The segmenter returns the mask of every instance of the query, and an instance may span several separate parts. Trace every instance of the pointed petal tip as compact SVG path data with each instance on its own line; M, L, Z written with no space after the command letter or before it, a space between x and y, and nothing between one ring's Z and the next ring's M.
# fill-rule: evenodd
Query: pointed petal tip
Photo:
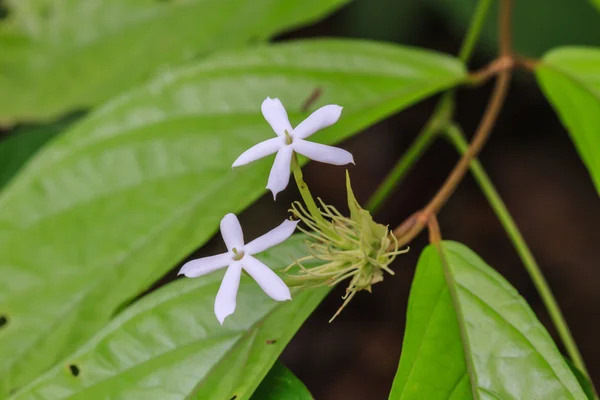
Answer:
M274 201L276 201L276 197L279 192L280 194L280 191L276 191L278 190L272 188L267 185L266 188L268 190L272 192L273 197Z

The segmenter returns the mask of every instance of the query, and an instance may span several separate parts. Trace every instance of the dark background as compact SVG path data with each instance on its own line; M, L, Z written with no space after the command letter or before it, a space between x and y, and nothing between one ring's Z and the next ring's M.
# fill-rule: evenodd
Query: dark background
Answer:
M600 273L598 269L600 212L597 193L565 130L535 84L534 76L519 72L513 81L507 102L480 159L510 210L541 267L567 319L594 381L600 384L600 347L595 343L600 331ZM332 324L327 322L341 304L345 285L336 288L304 325L283 354L282 360L309 388L317 400L375 400L387 398L399 361L410 285L419 253L427 243L426 234L421 234L411 245L411 251L397 259L393 266L397 274L374 286L373 294L360 293ZM277 40L327 36L355 37L389 41L457 54L476 0L357 0L319 24L282 36ZM463 242L494 267L519 290L558 342L547 313L516 253L475 182L468 174L439 216L443 238ZM600 45L600 14L585 0L515 0L514 21L515 48L521 54L538 58L548 49L559 45L576 44ZM389 169L408 147L431 113L437 99L433 98L420 103L368 129L341 145L354 154L356 165L350 169L357 199L364 204ZM440 138L415 167L375 216L377 221L394 227L429 201L459 158L452 146ZM287 203L300 197L291 184L275 204L268 193L240 217L248 238L263 234L265 226L277 225L286 215ZM304 177L314 193L341 210L345 209L344 168L308 164ZM469 136L475 130L490 92L489 83L481 87L461 89L457 94L456 118ZM482 67L492 59L496 49L495 14L498 1L493 1L492 11L476 52L469 64L471 70ZM49 139L48 128L59 132L76 118L71 116L50 127L19 127L0 131L9 140L23 129L41 142ZM27 155L26 148L20 158L18 149L9 155L13 160L0 174L0 184L9 179ZM212 246L223 246L219 237L199 251L209 253Z

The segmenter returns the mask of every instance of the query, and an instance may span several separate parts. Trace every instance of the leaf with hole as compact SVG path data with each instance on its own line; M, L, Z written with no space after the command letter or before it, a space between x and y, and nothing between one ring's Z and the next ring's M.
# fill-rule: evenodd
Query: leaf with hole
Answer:
M319 19L341 6L349 0L212 0L168 1L146 0L8 0L9 16L0 26L0 80L0 121L49 119L69 111L89 108L137 85L160 72L168 71L174 66L222 49L264 41L275 34Z
M229 399L244 400L250 397L292 336L328 292L327 287L316 290L294 291L292 301L276 302L268 297L248 275L242 278L238 295L236 312L227 318L222 327L213 313L213 303L224 273L220 271L194 279L181 279L165 286L143 298L114 319L103 329L75 352L31 384L14 395L10 400L104 399L108 398L139 399ZM259 258L269 266L278 269L285 267L292 257L301 257L307 253L304 236L296 235L281 245L263 253ZM269 375L272 382L286 383L289 390L299 391L301 383L289 380L294 376L289 373L282 376L280 371L277 376Z
M274 134L260 113L260 104L266 96L282 98L293 124L303 120L308 114L301 106L317 88L323 93L312 109L331 102L345 106L340 122L313 136L316 142L335 143L431 94L460 83L466 75L463 66L454 59L437 53L359 41L328 40L297 42L226 53L163 76L107 104L62 134L33 158L0 196L0 315L11 312L14 323L0 331L2 354L0 361L0 395L23 385L75 348L109 320L114 311L148 287L217 231L220 219L228 212L239 213L264 193L272 158L267 157L248 166L232 170L231 164L243 151Z
M580 156L587 168L598 192L600 193L600 136L598 132L600 128L600 48L571 47L557 49L546 54L536 68L536 75L539 83L544 93L556 111L563 124L567 128Z
M313 400L312 396L304 384L288 369L282 363L276 362L252 396L250 400Z
M406 329L400 363L389 400L404 399L452 400L467 399L586 399L585 395L548 333L525 301L508 282L467 247L455 242L443 241L439 250L433 245L428 246L420 256L409 300Z

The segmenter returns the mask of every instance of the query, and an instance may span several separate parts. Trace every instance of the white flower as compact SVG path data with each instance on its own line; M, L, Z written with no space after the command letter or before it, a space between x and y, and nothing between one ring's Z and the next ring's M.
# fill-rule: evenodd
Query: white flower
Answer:
M319 130L327 127L337 122L341 115L342 107L335 105L327 105L318 109L296 127L292 129L285 109L280 100L267 97L263 102L261 108L264 117L278 136L262 142L252 147L239 156L231 167L235 167L247 164L271 154L277 153L275 160L268 179L267 189L271 190L275 199L277 194L286 188L290 177L290 166L292 155L294 151L313 160L335 165L343 165L354 162L352 154L345 150L304 140Z
M228 267L216 297L214 310L218 320L222 325L225 318L234 312L236 307L236 300L242 269L246 271L258 284L265 293L276 301L292 300L289 289L277 274L260 261L252 256L283 242L292 235L298 222L287 220L275 228L247 244L244 244L243 233L237 217L230 213L221 220L220 227L221 233L228 250L227 252L213 256L193 260L183 265L179 273L191 278L199 277L222 268Z

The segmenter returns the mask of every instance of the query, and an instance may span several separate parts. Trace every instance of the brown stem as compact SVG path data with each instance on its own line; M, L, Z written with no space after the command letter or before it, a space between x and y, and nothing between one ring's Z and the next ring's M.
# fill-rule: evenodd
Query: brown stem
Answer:
M438 244L442 241L441 233L438 221L436 216L432 214L429 218L428 221L429 241L434 244Z
M516 65L516 61L513 57L509 56L501 56L497 58L480 70L477 70L469 74L471 82L475 85L479 85L486 81L492 77L497 75L501 72L510 69L514 68Z
M500 11L499 20L499 48L501 56L508 56L512 55L512 8L512 0L502 0Z
M500 53L494 68L499 70L493 91L481 121L467 150L455 166L442 186L430 202L420 211L414 214L392 232L398 240L398 246L404 246L415 238L432 219L440 210L454 192L468 170L471 162L481 150L486 142L497 119L507 94L512 74L512 67L514 63L512 55L512 45L511 22L512 0L504 0L501 4L499 27Z
M458 162L440 189L431 201L419 212L409 218L414 219L414 223L410 223L408 229L406 223L404 223L394 230L393 234L398 238L399 246L404 246L417 236L425 226L431 215L437 214L441 208L452 194L467 172L471 161L482 149L496 121L507 94L512 72L511 70L505 70L499 74L489 103L479 126L468 149Z

